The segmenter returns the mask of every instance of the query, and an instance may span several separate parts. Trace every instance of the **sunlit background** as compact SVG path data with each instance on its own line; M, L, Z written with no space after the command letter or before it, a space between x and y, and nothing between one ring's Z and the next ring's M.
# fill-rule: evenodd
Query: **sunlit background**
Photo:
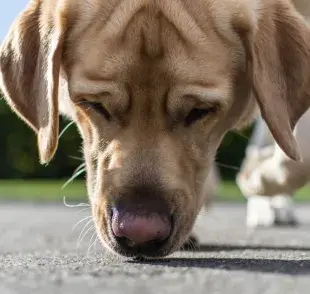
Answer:
M18 14L26 5L28 1L29 0L15 0L11 1L6 1L3 5L0 14L1 12L0 25L0 40L2 41L6 34L12 22Z
M73 199L86 199L86 191L83 183L84 173L81 149L81 141L74 125L67 127L69 122L61 119L61 131L65 129L60 139L59 146L55 159L47 166L41 166L38 161L35 135L17 116L13 114L5 103L2 98L0 101L0 163L0 198L5 199L57 200L62 200L63 196ZM240 192L234 183L235 175L242 160L249 136L251 132L251 128L241 133L229 133L226 137L218 153L217 160L218 165L223 181L221 185L220 199L239 200L244 200ZM2 42L9 29L12 22L25 6L28 0L14 0L5 2L5 8L0 11L0 40ZM73 176L74 180L62 190L63 185ZM301 192L306 195L308 192Z

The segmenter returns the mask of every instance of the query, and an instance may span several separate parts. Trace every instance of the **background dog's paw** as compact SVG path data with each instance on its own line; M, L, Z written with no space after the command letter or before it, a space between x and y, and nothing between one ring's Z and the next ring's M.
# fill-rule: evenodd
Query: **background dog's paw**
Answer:
M195 250L199 248L199 241L197 237L193 235L191 235L183 245L181 249L181 250L188 251Z
M275 219L274 224L276 225L283 226L281 225L288 226L294 226L298 224L295 213L294 212L294 203L292 199L292 196L288 195L277 195L279 196L272 197L270 202L275 215Z
M293 201L291 195L278 195L273 197L261 196L252 196L248 198L247 207L246 225L250 228L263 227L269 227L277 225L285 226L296 225L297 221L294 212Z

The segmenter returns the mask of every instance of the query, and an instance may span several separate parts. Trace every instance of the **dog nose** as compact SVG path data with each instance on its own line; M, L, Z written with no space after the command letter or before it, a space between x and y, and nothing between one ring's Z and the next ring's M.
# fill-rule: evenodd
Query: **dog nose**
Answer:
M113 211L112 222L112 230L115 236L120 240L126 240L126 245L130 247L146 247L148 243L154 245L154 243L163 241L169 237L171 230L171 220L168 214L157 212L144 210L143 208L139 208L136 210L130 209L120 210L114 207Z

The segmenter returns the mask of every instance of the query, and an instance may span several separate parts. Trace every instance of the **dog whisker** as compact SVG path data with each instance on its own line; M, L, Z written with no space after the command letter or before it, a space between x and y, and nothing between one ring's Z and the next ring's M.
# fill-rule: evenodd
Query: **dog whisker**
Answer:
M84 211L89 210L92 208L90 207L86 207L88 208L84 208L78 211L77 213L80 213Z
M91 218L85 225L81 231L80 235L79 235L77 243L77 247L78 247L81 241L82 235L84 238L84 235L83 235L85 231L88 232L90 228L94 227L93 226L92 224L93 220Z
M228 165L222 163L216 162L215 163L216 165L222 167L230 169L237 171L240 171L240 168L236 166Z
M97 239L97 232L95 229L95 231L90 239L88 248L87 252L87 256L88 256L91 249L95 243ZM93 242L93 238L95 237L95 239Z
M100 241L99 237L97 236L95 240L91 246L90 248L94 247L93 248L95 249L98 241Z
M77 245L77 249L78 248L83 240L87 234L93 230L95 230L95 227L91 225L86 231L85 229L85 232L82 236L82 237L78 239Z
M239 136L247 141L249 141L249 137L248 137L245 135L235 130L230 131L233 132L235 134L239 135Z
M92 216L88 216L79 221L73 226L72 230L73 232L75 228L81 223L91 218L92 218Z
M82 157L73 156L69 156L69 158L74 159L80 161L84 161L84 158Z
M68 184L69 184L80 175L84 173L85 171L86 173L86 167L85 163L84 163L80 165L69 179L65 183L62 187L63 190Z
M63 197L63 202L66 207L69 208L84 207L89 207L92 206L88 203L81 203L72 205L67 203L66 200L66 196Z
M76 122L73 121L69 123L68 123L59 135L58 139L60 140L60 139L69 128L70 127Z
M87 164L83 163L81 164L74 170L73 175L74 175L78 172L85 168L87 166L85 165Z

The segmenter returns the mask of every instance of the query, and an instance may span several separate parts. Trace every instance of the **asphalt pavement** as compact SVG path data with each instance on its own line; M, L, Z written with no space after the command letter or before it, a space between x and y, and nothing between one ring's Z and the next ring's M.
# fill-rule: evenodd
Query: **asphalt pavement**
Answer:
M82 207L69 209L62 204L29 204L17 203L0 203L0 294L72 293L76 294L111 293L161 293L252 294L293 294L310 293L310 205L297 206L297 213L300 223L298 227L259 229L253 233L245 229L245 206L241 204L223 204L217 203L208 211L201 213L195 230L201 241L200 250L178 252L163 260L144 262L135 262L118 258L103 250L99 243L95 243L92 226L82 241L78 245L78 238L88 219L74 227L76 223L90 214L89 208L81 212Z

